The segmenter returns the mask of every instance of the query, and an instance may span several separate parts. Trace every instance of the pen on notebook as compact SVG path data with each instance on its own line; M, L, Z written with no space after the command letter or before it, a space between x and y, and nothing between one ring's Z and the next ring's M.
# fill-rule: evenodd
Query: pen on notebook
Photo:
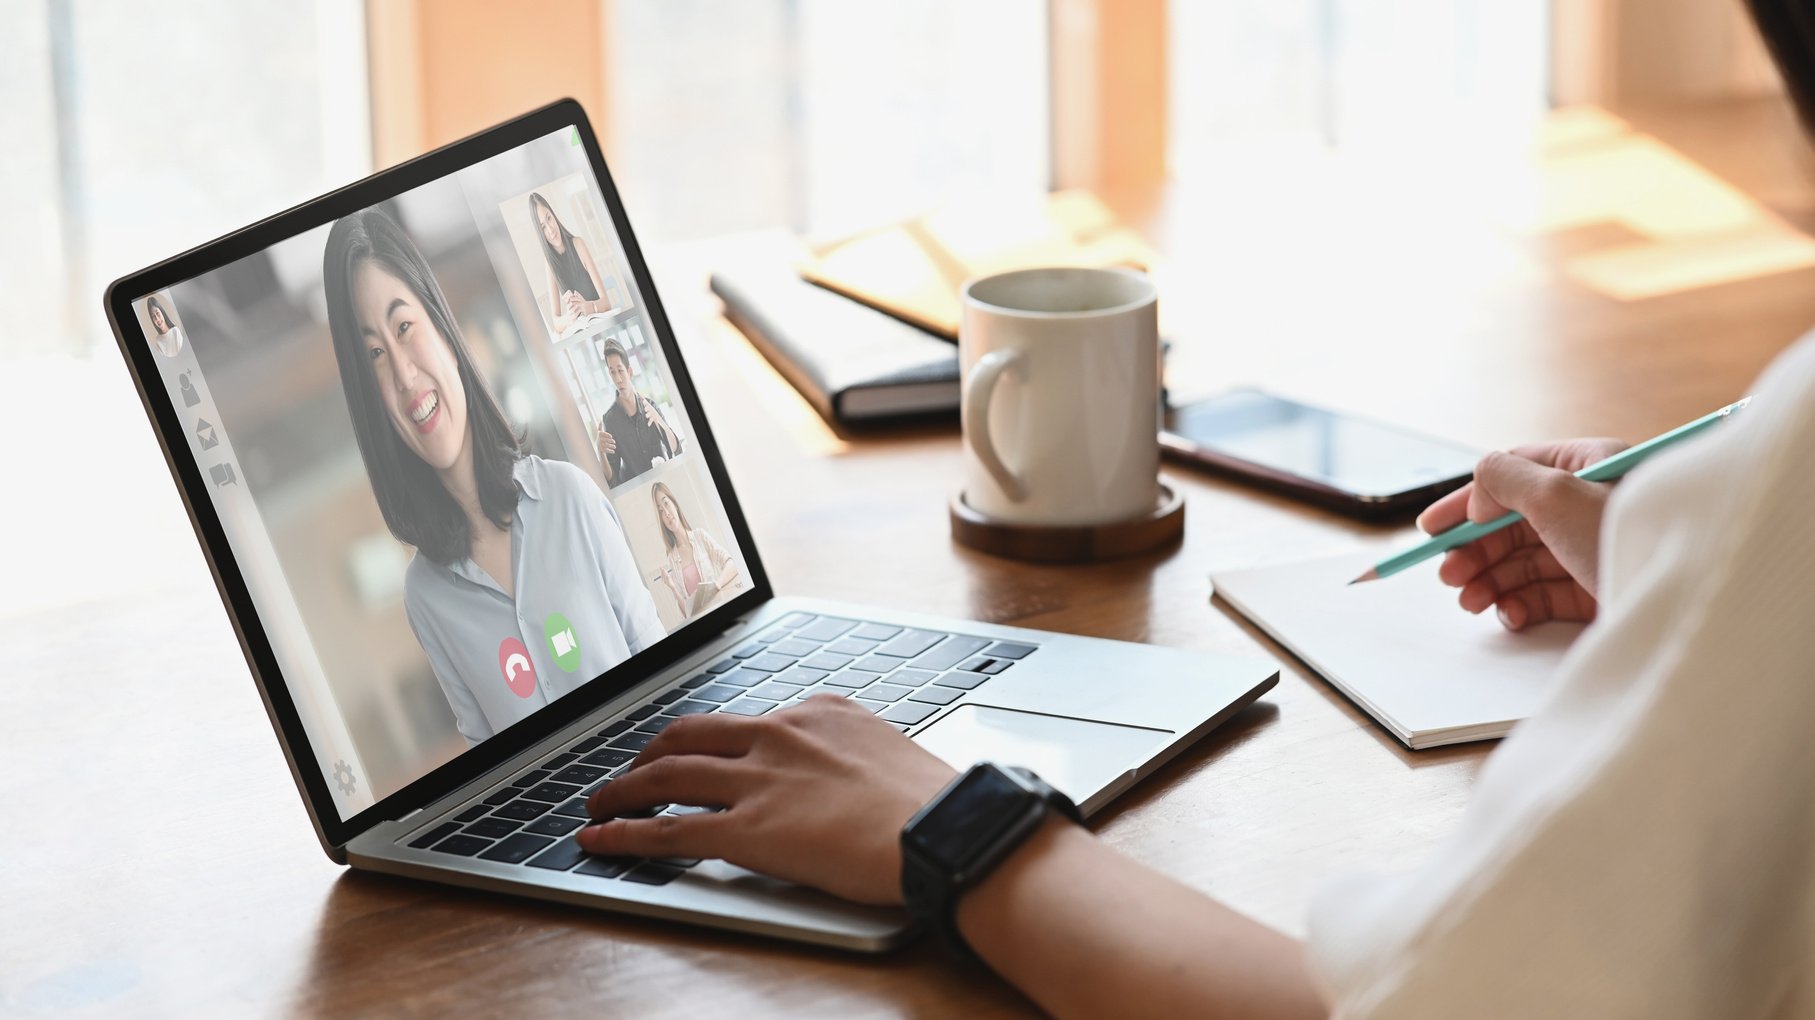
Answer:
M1523 519L1516 510L1488 522L1467 522L1430 537L1423 543L1383 560L1364 574L1351 581L1351 585L1387 577L1418 563L1491 534ZM1634 446L1576 472L1575 477L1594 482L1610 481L1624 475L1650 456L1707 428L1722 421L1748 404L1753 397L1746 397L1726 407Z

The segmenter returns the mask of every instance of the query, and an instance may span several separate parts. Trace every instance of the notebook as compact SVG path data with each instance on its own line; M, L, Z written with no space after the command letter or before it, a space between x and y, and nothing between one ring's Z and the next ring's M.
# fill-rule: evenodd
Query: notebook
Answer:
M909 416L957 414L960 391L958 350L954 345L840 295L803 281L785 256L771 258L753 257L712 274L710 288L723 302L726 315L826 419L843 425Z
M1581 624L1551 622L1517 633L1507 632L1490 613L1472 617L1457 606L1455 591L1436 580L1434 562L1362 586L1346 584L1379 559L1377 551L1212 574L1214 593L1273 638L1414 750L1503 736L1535 710L1550 691L1565 653L1583 629Z

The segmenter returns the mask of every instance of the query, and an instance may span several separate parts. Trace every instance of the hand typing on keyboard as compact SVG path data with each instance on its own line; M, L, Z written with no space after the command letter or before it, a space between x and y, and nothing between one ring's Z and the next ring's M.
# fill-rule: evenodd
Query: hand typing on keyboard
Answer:
M894 726L845 698L819 695L786 710L751 718L719 713L684 716L666 727L639 754L636 766L591 796L586 808L598 822L580 831L579 843L593 854L661 858L719 858L774 876L814 886L855 901L883 904L901 903L899 833L909 818L956 775L952 768L902 735ZM660 803L722 807L718 812L636 818L626 816Z

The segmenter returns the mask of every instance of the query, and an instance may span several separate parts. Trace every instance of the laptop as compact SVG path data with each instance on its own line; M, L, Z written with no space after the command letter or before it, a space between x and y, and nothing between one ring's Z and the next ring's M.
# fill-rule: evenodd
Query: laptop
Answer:
M983 759L1029 766L1093 813L1276 683L1274 663L1057 634L774 593L679 348L583 111L564 100L366 179L114 282L105 298L109 316L324 851L351 867L856 950L884 951L910 934L904 912L852 904L719 861L594 859L576 848L587 794L622 771L665 724L692 713L766 714L820 693L850 697L959 768Z

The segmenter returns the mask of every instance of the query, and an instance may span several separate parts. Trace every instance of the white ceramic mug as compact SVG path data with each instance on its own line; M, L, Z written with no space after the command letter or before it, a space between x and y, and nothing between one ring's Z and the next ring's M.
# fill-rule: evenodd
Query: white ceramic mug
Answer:
M973 510L1001 522L1036 525L1093 525L1133 519L1152 512L1158 499L1159 359L1156 287L1144 273L1116 268L1040 268L974 279L963 287L960 341L963 428L967 453L964 498Z

